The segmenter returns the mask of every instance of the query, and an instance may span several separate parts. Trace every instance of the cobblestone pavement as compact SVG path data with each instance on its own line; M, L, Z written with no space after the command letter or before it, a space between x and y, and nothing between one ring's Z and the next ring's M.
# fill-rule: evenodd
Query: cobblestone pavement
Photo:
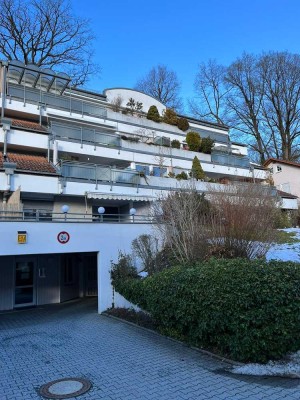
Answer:
M226 370L229 365L158 335L97 314L95 300L90 299L85 301L77 302L3 314L0 315L0 400L15 400L40 399L37 390L41 385L50 381L67 377L80 377L89 379L93 384L93 389L76 399L111 400L131 400L140 399L147 400L230 399L300 399L300 388L298 380L279 378L248 377L232 375Z

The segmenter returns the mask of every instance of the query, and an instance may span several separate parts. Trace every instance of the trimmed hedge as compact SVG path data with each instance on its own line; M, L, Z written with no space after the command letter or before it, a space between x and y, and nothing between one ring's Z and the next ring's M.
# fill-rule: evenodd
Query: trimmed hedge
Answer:
M125 298L149 312L161 329L161 331L186 340L191 344L213 350L240 361L265 362L270 359L279 359L288 352L300 350L300 264L289 262L267 262L260 260L249 261L244 259L222 260L210 259L209 261L190 267L175 267L141 280L132 279L117 283L116 288Z

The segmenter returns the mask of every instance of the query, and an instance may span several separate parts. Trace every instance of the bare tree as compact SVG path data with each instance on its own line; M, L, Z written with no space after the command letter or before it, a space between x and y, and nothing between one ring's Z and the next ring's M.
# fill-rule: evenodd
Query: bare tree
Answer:
M241 257L250 259L265 256L270 246L273 242L276 236L275 225L275 220L277 213L277 199L271 187L252 183L247 183L232 185L221 185L217 188L211 186L208 197L213 207L212 219L210 219L209 240L212 245L212 255L217 256L223 256L227 258Z
M260 122L263 103L264 89L264 83L261 79L258 67L259 57L244 53L243 55L230 65L224 78L228 89L227 106L230 116L228 120L229 124L236 130L236 136L242 135L247 137L250 148L258 154L259 160L262 163L271 155L268 150L270 139L264 135L263 126Z
M257 184L217 185L210 185L207 196L198 193L193 184L192 182L175 192L171 192L153 205L153 214L156 228L160 234L162 242L171 249L176 260L181 263L191 263L212 257L237 258L235 257L251 258L264 256L276 236L276 232L274 228L277 214L277 199L270 187Z
M164 169L166 166L166 162L168 157L170 157L170 148L163 146L159 146L157 155L154 157L154 161L158 164L160 172L160 177L162 177L164 173Z
M123 100L123 98L119 95L115 97L114 97L111 102L112 108L113 111L118 112L120 111L122 106Z
M170 70L164 65L159 65L154 67L142 78L136 83L135 88L136 89L154 97L168 107L180 111L182 107L182 101L179 95L180 85L177 75L174 71Z
M226 124L226 96L228 92L224 85L224 79L226 71L226 67L217 64L215 60L209 60L207 64L203 63L199 65L199 67L194 84L195 94L196 92L196 98L189 101L189 105L192 112L195 115L199 118L201 118L222 124Z
M261 81L264 82L264 92L263 90L264 99L262 111L263 118L272 139L272 143L277 155L285 160L291 160L296 159L300 156L299 148L300 126L300 55L286 52L271 52L261 56L259 64L261 76Z
M154 273L157 269L156 263L159 250L159 242L157 238L150 235L144 234L137 237L137 238L132 241L132 245L133 255L140 259L142 264L142 271L146 271L150 275Z
M248 143L256 159L262 163L269 157L281 158L285 160L297 160L300 156L299 146L300 138L300 56L296 54L272 52L257 56L245 53L228 67L217 66L215 62L209 62L201 65L196 77L195 86L197 95L202 102L203 106L199 106L196 98L191 104L192 111L198 116L212 120L219 123L225 123L233 129L231 134L239 140L243 139Z
M209 244L206 237L205 229L203 229L207 224L206 219L206 215L208 208L208 204L203 195L198 194L191 182L190 184L181 187L181 189L175 192L170 192L167 197L162 196L159 201L153 204L153 213L154 219L157 223L154 226L158 231L161 236L162 242L172 251L174 259L181 263L191 263L205 258L208 252Z
M75 16L72 12L70 3L63 0L0 0L0 55L10 60L16 59L22 61L26 64L34 64L38 66L48 67L65 72L71 76L73 85L77 86L85 83L90 75L97 72L98 68L92 61L92 50L91 45L94 38L89 25L89 21Z

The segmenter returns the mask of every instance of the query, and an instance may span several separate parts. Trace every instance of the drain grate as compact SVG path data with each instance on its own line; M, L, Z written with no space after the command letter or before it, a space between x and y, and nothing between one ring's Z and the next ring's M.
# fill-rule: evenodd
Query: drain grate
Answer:
M87 392L92 386L91 382L85 379L79 378L69 377L71 378L65 378L53 381L48 383L41 386L39 390L39 394L45 398L50 399L66 399L74 397L79 396Z

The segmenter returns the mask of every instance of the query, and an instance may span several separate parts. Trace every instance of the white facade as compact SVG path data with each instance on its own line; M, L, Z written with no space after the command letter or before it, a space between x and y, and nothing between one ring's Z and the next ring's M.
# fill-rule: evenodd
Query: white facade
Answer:
M69 80L65 77L25 66L19 62L13 61L8 63L1 62L0 102L1 114L0 141L2 148L0 167L0 232L2 239L0 246L0 260L5 270L5 290L0 284L0 310L26 305L68 300L73 296L86 295L89 282L84 269L97 267L98 279L99 313L112 304L112 292L109 276L111 261L116 261L119 250L129 250L132 240L143 233L149 233L148 214L149 204L163 193L180 188L184 184L174 177L184 171L189 177L194 157L198 158L207 177L214 182L208 185L218 185L238 181L262 181L267 177L265 169L250 164L245 145L230 142L227 127L187 117L191 130L198 132L202 138L209 137L215 141L211 154L188 151L185 141L186 133L174 126L162 122L158 123L147 119L146 115L150 105L156 105L161 115L166 107L148 95L129 89L107 89L103 95L69 87ZM129 112L125 106L130 98L143 104L142 112ZM55 296L51 296L45 268L52 273L52 284L56 283L57 291ZM65 244L58 243L57 236L59 232L68 232L71 239ZM27 231L27 244L17 244L17 233ZM207 182L194 182L200 193L208 190ZM45 267L47 260L43 255L53 255L53 270ZM65 221L61 211L63 204L70 207ZM119 95L123 100L121 107L116 108L113 103ZM22 272L31 270L29 279L22 281ZM180 143L180 149L173 148L171 144L176 138ZM104 216L100 216L97 211L100 206L105 208ZM128 210L136 208L136 215L131 217ZM97 256L97 263L92 267L89 262Z
M287 161L275 159L270 159L266 161L265 165L268 169L272 178L277 189L291 194L296 196L300 199L300 164L298 163Z

